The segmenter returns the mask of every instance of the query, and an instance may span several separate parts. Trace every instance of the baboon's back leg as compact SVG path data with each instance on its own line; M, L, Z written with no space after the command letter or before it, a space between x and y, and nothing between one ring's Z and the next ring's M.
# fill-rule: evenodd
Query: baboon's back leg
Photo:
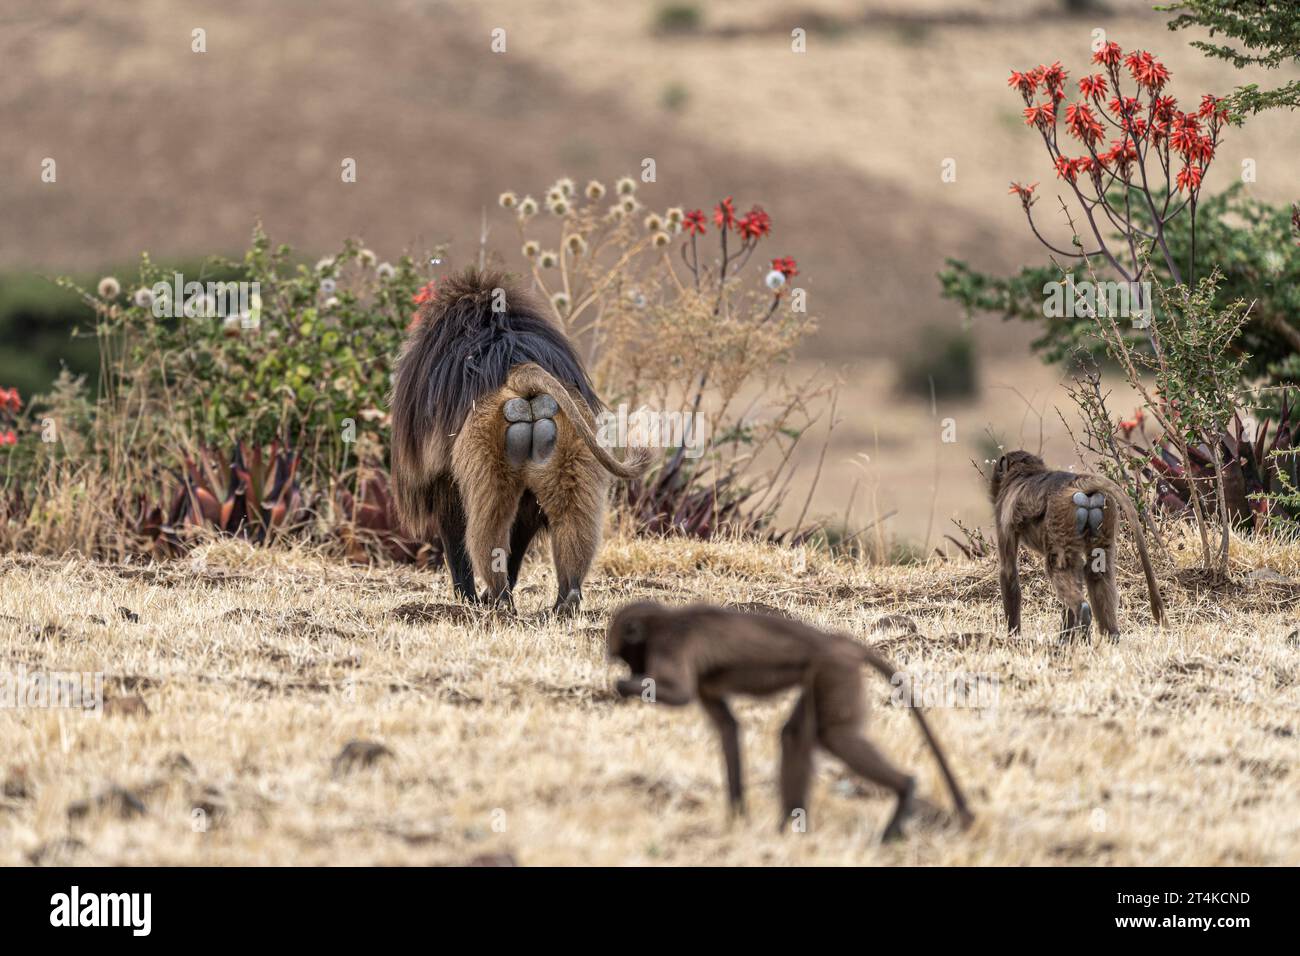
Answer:
M999 574L1000 586L1009 635L1019 633L1021 623L1021 607L1022 601L1018 570L1019 546L1018 536L1009 531L1004 535L999 535L998 540L1000 570Z
M486 583L485 598L489 601L508 601L510 593L509 563L511 530L522 493L522 487L502 479L497 482L481 482L464 489L465 508L467 516L467 547L476 575Z
M435 485L431 493L436 505L436 521L443 551L444 559L453 583L454 593L463 599L472 602L477 600L472 565L466 545L466 517L463 503L454 482L444 478Z
M728 785L729 808L732 815L743 816L745 811L738 723L723 698L701 695L699 699L704 709L718 732L723 753Z
M808 791L812 770L816 731L815 717L810 690L801 694L781 732L781 752L780 781L782 804L782 816L777 827L783 832L790 824L794 813L801 810L804 815L804 823L808 824Z
M521 566L530 544L535 535L545 524L545 516L531 491L525 491L520 501L510 536L510 551L507 571L510 589L513 590L517 583Z
M1085 580L1090 604L1100 629L1112 638L1118 638L1120 634L1118 619L1118 607L1119 603L1114 564L1114 545L1104 549L1101 555L1090 554L1085 572ZM1099 559L1102 563L1102 570L1095 570Z
M895 810L881 838L887 841L902 837L902 824L913 811L915 779L896 767L862 734L867 710L862 684L860 661L833 658L815 665L813 689L819 743L865 779L892 790L897 796Z
M1063 624L1061 638L1072 639L1085 636L1089 633L1092 615L1090 605L1085 601L1081 568L1069 561L1049 558L1047 563L1049 578L1055 593L1063 606Z
M603 506L594 508L594 514L586 514L577 508L556 518L548 516L553 558L557 581L557 598L555 608L558 613L567 614L576 613L580 605L582 585L598 550L602 528Z
M598 464L588 456L574 454L570 446L578 440L570 435L557 448L546 469L532 474L530 484L545 515L551 539L551 547L557 582L556 613L575 614L581 602L581 588L599 547L604 517L606 480Z

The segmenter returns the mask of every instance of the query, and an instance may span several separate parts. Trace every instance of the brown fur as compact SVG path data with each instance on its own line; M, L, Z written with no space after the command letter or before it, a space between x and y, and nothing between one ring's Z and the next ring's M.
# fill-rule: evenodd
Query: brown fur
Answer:
M1018 563L1021 542L1043 557L1052 587L1064 606L1063 637L1085 636L1095 615L1100 628L1112 637L1119 637L1119 604L1115 563L1115 537L1118 511L1123 514L1134 536L1148 586L1153 616L1157 624L1162 621L1163 607L1138 516L1128 496L1115 483L1101 476L1048 470L1040 458L1022 450L1003 455L996 464L990 483L1000 564L1000 585L1010 634L1020 631L1021 596ZM1086 495L1103 494L1106 504L1099 528L1079 531L1075 519L1076 506L1072 499L1077 491Z
M508 596L513 584L503 563L493 557L510 551L510 538L519 502L530 492L546 518L557 581L557 606L578 594L601 541L610 472L621 477L633 477L648 464L648 456L642 449L624 465L616 461L597 443L592 427L594 418L580 396L573 394L537 365L523 365L513 369L504 388L476 405L452 444L451 471L465 503L467 517L466 545L476 576L485 583L490 597ZM545 463L525 462L521 468L512 468L506 461L504 404L514 397L529 398L549 393L562 407L555 420L558 431L555 450Z
M901 837L903 822L913 810L915 779L894 767L862 734L868 708L860 668L866 662L892 681L898 671L889 661L845 635L825 632L793 620L700 605L674 610L652 602L639 602L619 609L606 631L608 655L628 663L632 675L616 682L621 697L638 697L651 685L655 701L679 707L698 699L719 733L727 772L730 807L734 813L744 813L738 724L726 703L727 694L766 696L797 685L803 690L781 734L782 830L797 809L806 812L814 746L820 745L837 756L859 775L896 793L898 802L884 834L885 840ZM974 819L920 708L911 708L944 776L963 826Z
M583 583L600 543L610 473L624 479L645 472L651 454L643 449L621 464L597 443L593 430L596 399L580 361L563 333L531 298L499 274L470 270L447 279L423 311L399 362L393 397L393 482L399 515L411 534L439 534L456 592L475 601L474 575L486 585L485 599L508 603L525 553L537 531L549 529L557 583L556 610L576 611ZM507 458L505 402L519 398L529 400L547 394L556 401L554 449L546 459L512 464ZM506 311L497 310L503 289Z

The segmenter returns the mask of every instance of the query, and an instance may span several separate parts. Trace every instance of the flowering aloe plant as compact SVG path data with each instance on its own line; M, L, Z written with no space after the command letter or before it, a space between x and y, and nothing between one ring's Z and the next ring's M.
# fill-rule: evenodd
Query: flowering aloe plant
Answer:
M186 551L186 530L202 528L244 538L257 543L267 543L277 534L300 528L308 516L296 478L300 458L297 453L274 442L266 449L238 443L228 461L206 446L184 460L183 467L173 473L175 488L159 502L150 504L141 496L133 530L148 542L156 557L174 556Z
M1082 213L1083 226L1069 249L1046 240L1033 216L1035 185L1011 183L1010 192L1018 197L1034 235L1052 252L1074 262L1100 256L1127 282L1140 282L1147 274L1146 250L1153 246L1177 284L1183 281L1181 269L1171 253L1164 234L1169 223L1186 209L1194 221L1204 176L1216 153L1229 114L1220 97L1205 93L1195 109L1187 113L1167 91L1171 72L1148 51L1136 50L1124 53L1118 43L1106 42L1092 54L1092 64L1101 69L1077 80L1078 98L1066 104L1068 74L1059 61L1022 71L1013 70L1007 82L1024 99L1023 121L1039 133L1056 175L1072 195ZM1134 205L1140 205L1149 221L1145 227L1134 217ZM1120 243L1106 238L1112 228L1120 232ZM1070 139L1083 151L1067 156ZM1190 280L1195 256L1194 241L1187 272Z
M1166 512L1181 517L1190 515L1193 483L1203 497L1212 496L1220 466L1229 517L1239 528L1261 529L1271 520L1300 518L1300 455L1291 396L1284 392L1276 422L1265 416L1256 423L1237 414L1218 437L1217 459L1207 444L1188 445L1186 461L1168 435L1162 433L1151 439L1146 433L1146 416L1141 409L1118 423L1121 442L1145 476L1155 487L1157 505Z

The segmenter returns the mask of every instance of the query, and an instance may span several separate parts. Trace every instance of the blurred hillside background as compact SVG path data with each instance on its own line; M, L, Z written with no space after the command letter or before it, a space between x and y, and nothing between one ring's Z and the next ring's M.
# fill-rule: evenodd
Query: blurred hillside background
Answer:
M641 199L654 206L711 207L722 195L765 207L776 225L764 251L795 257L821 330L806 345L796 374L843 379L839 418L811 511L886 516L890 532L932 548L953 517L987 525L987 506L972 466L996 445L1039 447L1066 465L1074 455L1053 406L1070 414L1055 370L1030 354L1034 328L981 317L967 331L959 308L941 298L936 273L950 256L1002 275L1045 261L1007 181L1041 182L1040 221L1058 226L1053 178L1037 136L1022 124L1020 98L1005 84L1009 71L1060 58L1075 78L1086 68L1095 28L1125 47L1153 50L1171 68L1174 94L1190 99L1263 78L1205 58L1147 2L1032 0L683 0L532 0L344 2L325 0L94 3L90 0L0 1L0 383L29 393L46 388L63 362L78 371L94 368L93 342L69 338L68 300L41 276L131 276L140 252L180 264L244 249L255 220L310 261L357 235L383 259L448 243L449 258L431 277L476 258L486 209L489 247L517 264L517 241L494 205L503 189L540 195L557 176L613 181L654 158L658 181L641 187ZM1259 170L1250 194L1280 204L1300 195L1300 123L1276 110L1229 131L1206 192L1224 189L1251 157ZM929 400L898 389L901 374L947 376L974 369L974 394ZM802 446L801 481L812 481L823 436ZM955 418L958 443L941 444L939 420ZM790 30L807 29L807 53L791 54ZM191 30L206 29L207 53L191 53ZM40 181L43 158L57 160L57 183ZM506 30L507 52L490 52L492 29ZM339 179L344 157L357 160L357 182ZM955 181L940 174L955 159Z

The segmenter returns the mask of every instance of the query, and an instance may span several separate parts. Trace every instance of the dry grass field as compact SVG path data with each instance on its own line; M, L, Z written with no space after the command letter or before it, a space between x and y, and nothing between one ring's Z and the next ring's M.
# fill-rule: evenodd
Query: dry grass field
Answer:
M995 566L989 562L875 568L751 544L615 539L588 584L588 608L574 623L539 622L530 616L551 601L551 571L536 560L525 569L518 619L482 615L450 602L442 572L351 568L296 553L214 543L171 565L120 566L12 555L0 559L0 641L7 671L104 671L105 712L97 718L68 710L0 710L0 864L927 864L1295 864L1300 862L1300 810L1296 736L1300 729L1300 640L1294 635L1300 548L1239 546L1234 582L1210 590L1185 566L1161 572L1171 623L1160 632L1149 626L1139 576L1124 577L1125 639L1061 648L1049 634L1058 620L1036 566L1027 573L1027 636L1013 641L1001 635ZM608 689L616 671L603 660L603 622L621 601L646 598L758 605L870 640L921 680L961 677L997 688L984 707L936 708L932 720L981 819L964 834L931 817L900 845L878 844L891 801L862 787L829 757L818 757L810 833L775 834L777 733L789 702L742 704L751 817L739 825L725 821L720 756L702 713L616 700ZM919 773L922 793L947 807L938 772L905 708L889 705L889 685L872 676L876 737L899 761ZM919 633L871 628L891 612L911 616ZM354 745L355 761L335 759L353 739L383 745L381 756Z

